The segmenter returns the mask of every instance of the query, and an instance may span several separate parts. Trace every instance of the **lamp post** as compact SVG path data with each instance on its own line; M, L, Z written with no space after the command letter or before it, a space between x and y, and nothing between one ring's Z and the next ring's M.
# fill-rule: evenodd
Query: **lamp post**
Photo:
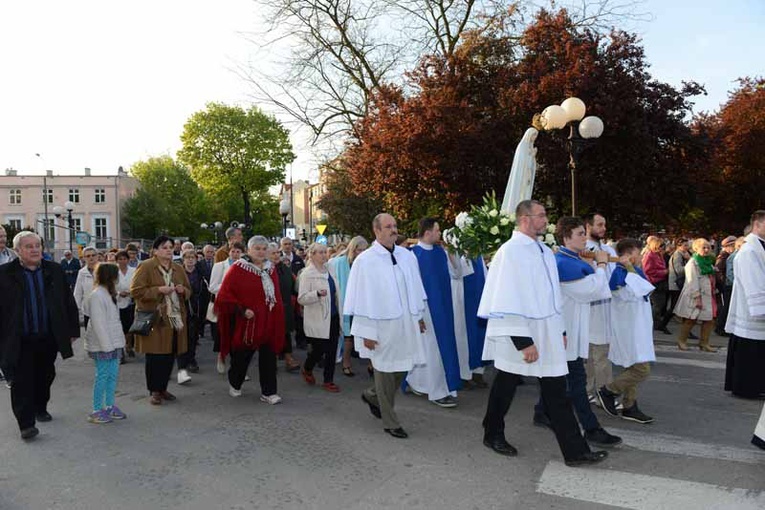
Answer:
M604 125L601 119L595 116L585 117L586 106L584 102L575 97L569 97L560 105L551 105L544 110L539 118L540 123L543 129L548 131L570 127L567 142L569 154L569 167L571 174L571 215L576 216L576 173L580 158L585 149L593 144L595 140L601 136L604 130Z
M285 195L280 202L279 207L279 212L283 219L283 233L282 237L286 237L287 233L286 233L288 222L288 217L290 213L291 205L291 200Z
M72 217L72 213L74 208L74 204L70 201L66 201L63 206L56 206L53 208L53 212L56 218L63 218L65 210L67 214L66 216L67 226L69 234L69 250L73 252L73 244L74 236L75 232L74 221Z
M219 242L219 237L218 233L223 229L223 223L219 221L213 222L209 223L211 224L205 223L201 223L200 228L213 231L214 237L214 242Z

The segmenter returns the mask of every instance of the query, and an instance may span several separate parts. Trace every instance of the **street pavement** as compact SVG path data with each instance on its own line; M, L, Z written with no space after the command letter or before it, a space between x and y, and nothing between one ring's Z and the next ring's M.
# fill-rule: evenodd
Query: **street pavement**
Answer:
M737 399L722 391L726 353L678 352L670 336L656 334L658 362L638 394L640 408L657 419L652 425L640 425L596 412L604 428L625 438L606 461L589 468L566 468L551 432L531 425L538 386L531 378L519 391L507 419L506 439L520 450L518 458L499 457L482 445L481 421L488 395L486 389L460 392L458 408L442 409L417 396L398 394L395 408L410 438L403 441L386 435L359 396L369 381L360 360L354 360L355 378L344 377L338 368L335 380L343 391L335 395L305 384L299 375L279 371L279 393L285 402L273 407L258 401L257 362L253 364L241 398L230 398L226 378L216 373L209 338L199 344L201 370L188 385L177 386L174 375L169 388L179 400L157 407L148 405L142 358L122 366L116 403L129 415L126 421L97 426L86 421L91 399L93 366L77 340L75 358L59 363L50 406L53 422L38 424L42 434L29 444L22 441L10 410L9 391L0 390L0 510L263 509L547 509L593 510L610 508L647 509L765 509L765 453L749 444L763 402ZM715 336L714 345L725 345L728 340Z

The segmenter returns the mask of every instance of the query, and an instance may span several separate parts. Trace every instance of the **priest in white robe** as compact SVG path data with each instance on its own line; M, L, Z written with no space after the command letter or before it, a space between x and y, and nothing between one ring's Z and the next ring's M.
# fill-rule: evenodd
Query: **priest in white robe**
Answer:
M564 323L567 334L566 356L568 368L567 383L568 393L585 437L589 444L605 447L612 447L622 443L621 438L608 433L601 425L590 405L586 390L586 376L584 363L589 353L590 323L590 303L610 298L609 280L605 269L609 261L609 254L603 250L595 253L596 268L579 256L584 251L587 239L583 221L577 217L561 217L556 225L556 236L563 245L555 255L561 288ZM535 425L549 427L550 423L544 404L541 399L536 405L533 421Z
M565 342L565 328L562 313L562 299L556 262L552 251L536 238L546 232L547 218L544 206L537 201L527 200L519 203L516 209L517 229L510 240L501 246L492 261L477 315L488 319L484 359L493 360L496 370L483 423L484 429L484 445L501 455L514 456L518 452L505 438L505 416L512 402L521 376L539 377L543 401L566 465L572 466L595 463L607 457L606 451L591 451L580 431L566 389L567 360Z
M751 224L751 232L736 256L733 263L734 277L733 291L725 331L731 335L729 343L725 382L725 390L744 398L762 398L765 394L765 209L753 212Z
M424 363L420 337L426 331L423 316L426 306L426 297L420 276L417 261L411 252L395 245L398 234L395 218L387 214L380 214L373 220L373 228L376 238L371 247L356 258L350 272L344 303L344 314L353 317L351 329L356 349L362 357L370 360L374 368L374 385L362 392L362 399L369 407L374 416L382 419L385 432L396 438L405 438L409 436L402 428L394 409L395 394L407 372Z

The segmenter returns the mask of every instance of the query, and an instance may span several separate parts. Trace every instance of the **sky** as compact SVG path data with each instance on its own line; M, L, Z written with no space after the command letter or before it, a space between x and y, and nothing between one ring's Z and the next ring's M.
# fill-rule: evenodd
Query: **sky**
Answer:
M48 168L59 174L81 174L86 166L95 174L114 174L118 166L129 168L134 162L156 155L175 155L185 120L212 100L247 107L252 104L252 87L236 70L243 65L264 66L250 38L264 30L263 14L253 0L134 0L127 2L84 0L27 0L0 2L0 171L10 167L22 174L41 174ZM679 86L682 80L695 80L705 85L709 96L697 98L695 111L712 111L724 102L738 77L765 75L765 44L760 32L765 23L765 0L644 0L639 10L651 13L651 20L632 23L631 29L641 35L654 78ZM298 157L292 166L293 177L316 179L318 158L308 147L306 134L294 130L292 140Z

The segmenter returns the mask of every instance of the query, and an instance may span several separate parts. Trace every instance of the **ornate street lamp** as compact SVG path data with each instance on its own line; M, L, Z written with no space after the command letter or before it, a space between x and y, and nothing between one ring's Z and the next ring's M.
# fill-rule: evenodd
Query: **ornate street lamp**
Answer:
M73 243L75 232L74 222L72 217L72 213L74 208L74 203L70 201L66 201L63 206L56 206L53 208L53 212L56 218L61 219L64 215L65 210L67 214L66 218L67 222L67 226L69 234L69 250L73 252ZM47 196L46 199L47 202Z
M215 242L219 242L219 233L223 228L223 222L217 221L209 224L207 223L201 223L200 228L213 231L214 237Z
M571 173L571 215L576 216L576 170L582 154L586 148L593 144L595 140L601 136L604 130L604 125L601 119L595 116L585 117L586 106L584 102L575 97L570 97L561 104L548 106L539 117L539 122L542 128L548 131L562 129L568 125L570 129L567 145L569 152L569 166Z
M280 201L279 208L279 212L283 219L283 233L282 237L286 237L287 233L288 217L290 213L291 207L291 202L288 196L285 195L283 199Z

